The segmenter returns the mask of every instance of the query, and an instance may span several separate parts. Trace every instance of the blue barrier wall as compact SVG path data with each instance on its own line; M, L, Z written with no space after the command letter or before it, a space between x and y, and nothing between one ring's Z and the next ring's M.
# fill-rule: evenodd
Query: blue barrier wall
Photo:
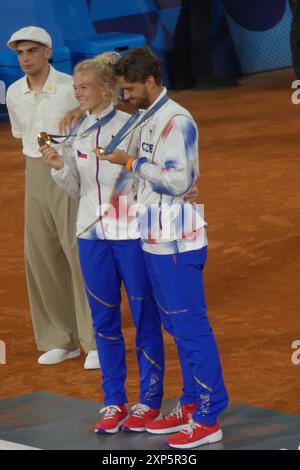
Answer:
M233 42L239 68L243 74L286 67L291 66L291 56L289 39L291 20L291 12L288 0L251 0L247 1L229 0L224 0L224 9L223 24L216 34L215 41L215 47L217 38L220 44L228 35ZM215 61L216 66L225 71L234 72L234 66L230 67L229 62L221 64L221 59L216 49Z
M179 10L180 0L42 0L10 0L0 4L1 27L0 32L0 53L6 49L6 41L15 30L28 25L38 25L46 28L53 37L54 45L64 45L65 40L90 38L102 32L116 31L123 32L135 32L144 34L148 43L161 58L165 58L172 45L172 38ZM289 66L291 62L289 43L289 34L291 15L287 0L215 0L215 16L212 30L214 66L217 72L226 75L236 75Z

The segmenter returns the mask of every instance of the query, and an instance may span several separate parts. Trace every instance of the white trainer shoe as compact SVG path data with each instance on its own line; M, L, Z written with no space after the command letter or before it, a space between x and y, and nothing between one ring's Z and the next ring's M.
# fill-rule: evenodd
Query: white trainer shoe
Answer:
M88 370L95 369L100 369L100 366L98 354L97 350L91 350L93 351L89 351L86 357L86 359L84 363L84 369L90 369Z
M75 358L79 356L80 356L80 349L76 349L71 351L62 349L53 349L41 355L38 359L38 364L45 365L51 365L60 363L66 360Z

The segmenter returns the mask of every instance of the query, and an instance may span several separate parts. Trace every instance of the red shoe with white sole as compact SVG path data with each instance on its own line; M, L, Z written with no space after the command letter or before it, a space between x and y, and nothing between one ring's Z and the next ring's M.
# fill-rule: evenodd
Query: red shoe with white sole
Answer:
M208 444L219 442L221 439L222 441L223 434L218 423L214 426L205 425L194 421L191 419L189 423L184 430L169 437L165 441L167 445L173 448L184 449L189 449L203 445Z
M147 424L152 421L161 416L160 413L160 409L152 408L146 405L138 404L132 407L132 413L130 417L123 422L123 430L128 431L138 432L142 432L146 430Z
M190 417L192 416L197 406L197 403L182 405L178 402L175 408L165 417L151 422L146 425L146 431L153 434L163 434L174 433L182 430L186 427L189 422Z
M101 409L100 413L105 413L104 417L100 421L95 427L95 433L117 433L122 426L123 423L126 419L128 415L127 408L123 405L111 405Z

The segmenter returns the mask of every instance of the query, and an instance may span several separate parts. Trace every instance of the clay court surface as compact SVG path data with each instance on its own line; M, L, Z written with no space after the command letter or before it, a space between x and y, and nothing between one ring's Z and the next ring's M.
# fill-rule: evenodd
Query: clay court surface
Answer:
M292 365L292 342L300 338L300 139L299 135L300 107L291 103L291 83L293 75L290 69L243 78L239 89L206 93L200 93L192 90L170 95L190 110L198 123L201 137L201 173L198 202L205 203L205 217L208 223L209 255L205 276L209 316L217 338L226 381L232 401L300 414L300 365ZM11 138L9 123L0 123L0 158L1 162L0 185L1 228L0 249L0 339L7 343L7 365L0 365L0 399L38 391L49 391L101 402L103 398L99 371L83 371L83 357L54 366L39 366L37 362L38 352L35 346L26 291L23 255L24 160L20 151L20 142ZM135 361L134 332L126 300L123 301L123 322L128 352L128 373L127 388L130 405L138 401L137 367ZM166 365L165 398L178 397L181 389L180 372L172 340L166 335Z

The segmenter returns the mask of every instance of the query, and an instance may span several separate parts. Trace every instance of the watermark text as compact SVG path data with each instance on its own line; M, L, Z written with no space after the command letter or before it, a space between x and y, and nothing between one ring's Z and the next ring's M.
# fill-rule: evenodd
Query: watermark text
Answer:
M97 234L99 238L105 238L105 233L111 233L115 239L123 238L132 239L140 238L144 240L150 239L154 243L166 242L176 240L195 241L199 236L203 236L203 229L205 225L204 216L204 204L176 203L169 204L161 203L146 205L139 203L130 203L126 196L120 196L115 205L110 203L102 204L98 207L96 216L99 221L96 228Z
M6 364L6 346L5 342L0 340L0 364Z
M295 89L296 90L292 93L291 98L292 103L296 105L300 104L300 80L294 80L292 83L291 88Z
M291 359L292 364L297 365L299 365L300 363L300 340L294 340L291 346L293 350L294 348L296 351L292 354Z

